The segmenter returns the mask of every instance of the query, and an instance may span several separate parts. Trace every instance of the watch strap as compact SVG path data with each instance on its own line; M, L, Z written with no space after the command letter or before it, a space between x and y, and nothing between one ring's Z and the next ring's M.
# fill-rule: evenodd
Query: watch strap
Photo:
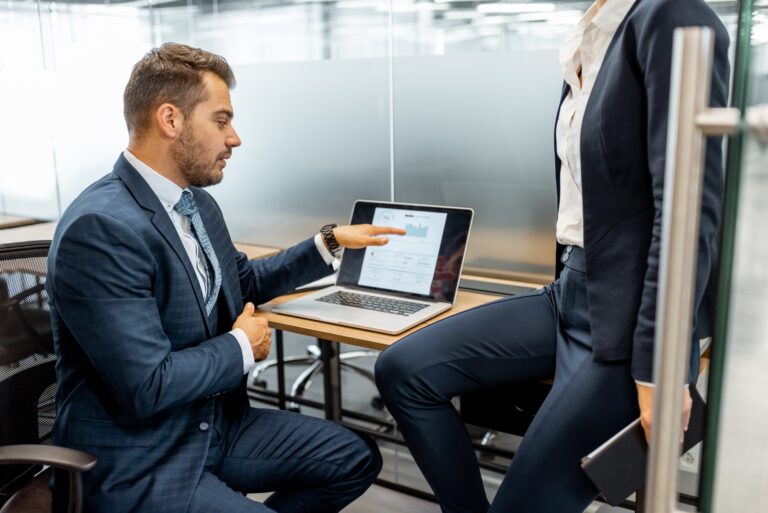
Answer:
M327 224L320 229L320 233L324 243L326 247L332 254L336 254L340 250L340 246L332 230L338 226L337 224Z

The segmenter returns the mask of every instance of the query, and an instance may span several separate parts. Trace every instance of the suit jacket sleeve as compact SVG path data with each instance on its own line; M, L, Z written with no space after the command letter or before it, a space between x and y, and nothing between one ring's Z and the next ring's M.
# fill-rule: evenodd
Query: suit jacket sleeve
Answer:
M653 356L662 219L664 180L666 157L673 35L675 28L682 26L709 26L715 28L715 46L710 103L712 107L724 107L727 101L729 67L727 54L729 41L727 33L709 7L699 0L653 2L654 8L637 27L637 56L645 87L647 103L647 154L652 186L654 213L652 235L643 290L633 342L632 371L634 379L651 383L653 379ZM706 145L700 233L694 311L697 311L716 261L716 249L722 199L722 138L709 138Z
M125 223L103 214L89 213L74 220L60 236L54 264L53 285L53 298L62 320L79 344L113 397L135 418L146 418L170 408L197 400L215 393L235 389L242 379L242 353L233 335L225 334L184 349L174 351L162 323L154 288L162 281L162 269L158 269L149 248Z
M332 272L332 268L326 264L315 246L314 238L310 238L269 258L249 260L244 253L237 253L237 266L244 300L253 302L257 305L262 304L280 295L293 291L296 287L324 277Z

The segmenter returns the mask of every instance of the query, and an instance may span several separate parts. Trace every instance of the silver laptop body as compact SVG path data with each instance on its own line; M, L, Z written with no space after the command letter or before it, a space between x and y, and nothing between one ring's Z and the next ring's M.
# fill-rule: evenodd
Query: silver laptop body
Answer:
M345 249L335 286L325 288L274 307L274 312L391 334L398 334L451 308L455 301L473 215L472 209L450 207L357 200L353 208L351 224L367 223L404 228L408 233L404 236L390 236L388 245L355 250Z

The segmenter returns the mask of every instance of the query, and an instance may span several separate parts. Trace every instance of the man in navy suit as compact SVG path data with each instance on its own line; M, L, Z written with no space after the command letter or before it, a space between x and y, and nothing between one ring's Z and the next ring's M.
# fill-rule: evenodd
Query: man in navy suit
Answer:
M282 411L249 408L244 382L248 371L269 353L270 331L265 320L253 316L254 306L332 272L333 249L386 244L384 235L402 231L366 225L324 228L323 232L269 259L250 261L234 248L217 203L201 188L221 182L227 159L241 142L232 125L233 112L229 92L235 78L223 57L175 43L152 50L136 64L124 93L124 111L130 137L128 148L118 159L111 173L91 185L73 202L61 218L50 250L48 286L57 358L57 416L54 434L55 443L88 451L98 456L98 466L84 476L85 511L102 513L337 512L369 488L382 466L376 443L331 422ZM274 491L263 504L247 499L244 493ZM64 493L66 479L54 478L54 494Z

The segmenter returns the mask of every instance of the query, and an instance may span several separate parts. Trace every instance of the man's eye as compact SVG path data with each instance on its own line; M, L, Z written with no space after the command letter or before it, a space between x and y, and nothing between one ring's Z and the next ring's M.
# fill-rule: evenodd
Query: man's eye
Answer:
M219 128L225 128L227 124L227 122L223 121L218 121Z

